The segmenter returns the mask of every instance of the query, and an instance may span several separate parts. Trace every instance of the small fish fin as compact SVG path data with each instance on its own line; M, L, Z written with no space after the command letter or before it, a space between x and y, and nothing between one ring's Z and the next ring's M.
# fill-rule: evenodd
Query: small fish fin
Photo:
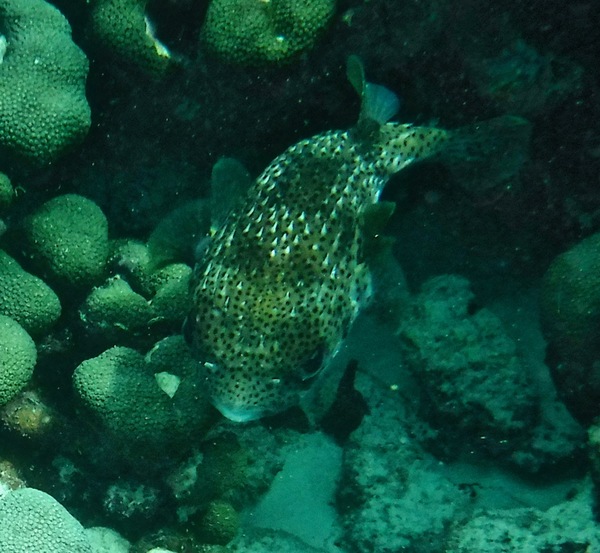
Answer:
M439 155L440 160L447 166L459 185L469 192L483 192L502 185L516 177L528 156L531 133L531 123L524 118L508 115L498 117L448 132L449 139Z
M250 175L242 163L233 158L222 157L215 164L212 171L211 180L211 230L213 231L221 227L229 214L240 202L245 195L252 182Z
M150 256L150 271L155 270L171 262L185 262L192 265L196 262L194 252L198 241L209 232L210 224L210 205L208 200L199 199L185 204L175 209L160 221L151 234L148 240L147 245Z
M347 60L346 73L348 80L356 91L358 95L362 98L366 81L364 66L361 59L355 55L350 55Z
M386 201L382 201L366 206L362 212L362 222L361 222L364 234L367 237L377 237L383 232L388 222L395 210L396 206L395 202Z
M372 277L373 295L367 309L377 320L384 324L388 324L393 328L397 328L410 298L407 282L404 273L393 252L395 241L392 237L382 236L377 240L378 244L371 251L368 262Z
M382 85L367 82L363 64L358 56L350 55L347 61L347 78L359 95L361 99L361 110L359 118L359 122L370 121L374 121L380 125L384 124L397 114L400 106L400 102L396 94Z

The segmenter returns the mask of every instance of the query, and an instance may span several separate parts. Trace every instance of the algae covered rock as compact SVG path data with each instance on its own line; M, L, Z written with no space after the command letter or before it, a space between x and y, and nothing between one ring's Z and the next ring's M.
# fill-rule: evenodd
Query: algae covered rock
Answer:
M25 221L25 235L28 254L39 271L60 286L69 289L78 289L91 286L99 282L104 275L109 249L107 220L100 208L91 200L75 194L67 194L49 200Z
M61 315L61 303L54 291L39 278L27 272L11 257L5 252L0 250L0 313L12 318L16 321L28 332L34 335L42 334L48 331Z
M440 430L435 446L450 451L458 447L470 447L481 448L495 455L510 455L513 451L528 444L538 419L538 402L527 372L517 354L516 344L507 334L497 316L487 309L474 308L474 296L466 279L452 274L429 279L423 286L421 292L410 305L400 328L400 338L408 367L418 382L423 393L422 416L435 428Z
M112 59L115 63L136 68L148 75L157 77L162 75L173 66L173 61L168 50L154 35L152 25L145 12L147 0L95 0L92 4L90 31L93 41L98 51Z
M540 314L543 332L548 342L547 360L560 396L575 417L587 424L600 414L600 232L583 240L572 248L557 257L551 264L543 278L540 296Z
M212 0L202 30L202 37L208 48L227 61L244 65L258 65L284 62L299 53L312 47L330 20L335 10L335 0L273 0L260 2L255 0Z
M188 448L195 435L202 434L212 417L212 410L203 390L197 362L192 358L182 337L177 336L163 339L145 356L132 349L124 347L113 347L97 357L85 361L76 368L73 379L76 394L94 417L99 420L115 441L132 450L143 448L155 451L170 447Z
M8 493L0 498L0 550L4 553L22 553L26 552L45 553L92 553L92 549L81 524L59 503L49 495L39 490L31 488L22 488Z
M85 95L85 85L88 69L88 61L83 52L72 42L70 24L55 7L42 0L1 0L0 8L0 158L10 163L16 158L34 165L44 165L53 161L71 147L84 139L91 124L90 110Z
M32 339L22 327L15 320L0 314L0 405L4 405L16 396L28 383L33 371L37 358L36 346Z
M542 326L545 336L552 346L562 358L587 363L600 360L600 232L585 239L566 252L558 256L552 263L543 279L540 300Z

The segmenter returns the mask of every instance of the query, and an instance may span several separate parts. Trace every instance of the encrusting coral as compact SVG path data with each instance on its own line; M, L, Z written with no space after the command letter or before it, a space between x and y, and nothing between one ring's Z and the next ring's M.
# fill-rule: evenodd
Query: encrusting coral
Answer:
M76 369L73 376L73 382L76 393L91 414L99 421L117 443L122 444L133 450L164 451L165 447L190 444L192 436L199 435L206 429L212 418L212 410L201 388L201 379L197 376L198 368L181 336L164 338L145 356L132 349L124 347L113 347L96 357L82 362Z
M15 397L29 381L36 363L37 355L35 344L32 339L22 327L12 319L0 314L0 405L4 405Z
M147 0L95 0L92 4L90 34L97 49L103 54L112 58L115 63L136 68L148 75L156 77L162 76L174 65L171 55L167 49L154 35L152 24L145 13Z
M49 286L39 278L27 272L8 254L0 249L0 313L8 316L14 319L28 332L35 336L46 333L55 323L61 315L61 304L59 298Z
M335 0L212 0L203 26L202 37L208 48L227 61L245 65L257 65L284 62L301 52L312 47L329 22L335 11Z
M88 70L88 60L82 51L72 42L70 25L63 15L52 5L42 0L1 0L0 5L0 52L0 158L11 165L16 159L37 166L49 164L71 147L81 142L86 135L91 123L91 116L85 93L85 86Z
M107 220L100 208L92 201L82 196L74 194L68 194L53 198L38 208L34 214L27 218L24 225L27 255L40 273L64 288L75 290L88 287L98 283L104 275L109 249Z
M22 488L8 493L0 498L0 550L4 553L20 553L24 552L49 553L92 553L92 549L81 524L61 505L49 495L39 490L31 488Z

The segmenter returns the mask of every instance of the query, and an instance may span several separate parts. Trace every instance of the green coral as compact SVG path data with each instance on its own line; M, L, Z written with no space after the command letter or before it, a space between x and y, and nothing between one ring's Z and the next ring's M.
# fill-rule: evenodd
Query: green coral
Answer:
M85 85L88 69L88 61L84 54L72 41L70 25L57 9L43 0L0 0L0 156L10 163L15 158L37 165L44 165L53 161L71 147L84 139L91 124L90 110L85 95Z
M75 194L69 194L53 198L44 204L25 221L24 228L28 254L41 273L62 287L78 289L92 286L101 280L104 275L109 249L107 220L100 208L91 200Z
M39 490L31 488L22 488L8 493L0 498L0 550L4 553L22 553L26 552L45 553L92 553L91 546L80 523L61 505L49 495Z
M320 34L329 22L335 10L335 0L212 0L202 30L203 39L208 48L229 62L247 65L257 65L284 62L299 53L312 47Z
M147 245L135 240L117 240L112 245L112 251L109 257L109 265L112 270L123 276L135 291L149 299L153 315L150 323L168 325L173 328L180 328L183 320L189 311L190 291L190 282L192 275L192 268L183 263L171 263L159 269L154 269Z
M188 312L191 298L190 293L190 283L192 276L192 270L188 265L181 263L173 263L155 272L151 276L151 281L155 283L157 291L152 299L151 303L155 316L155 322L159 321L167 324L180 326Z
M151 76L161 76L174 64L170 54L166 48L154 35L151 23L145 13L147 0L96 0L92 6L90 31L98 49L118 63L132 66Z
M9 317L0 314L0 405L4 405L16 396L27 384L33 372L37 357L36 347L34 342L24 329L15 321Z
M86 334L107 343L129 343L134 339L144 334L148 334L149 325L153 315L152 309L146 299L132 290L128 283L119 277L114 277L102 286L94 289L88 296L79 310L79 315L86 332Z
M85 361L76 368L73 377L75 391L82 402L101 423L117 443L125 449L125 453L142 449L153 451L164 451L165 447L186 447L205 430L212 417L212 409L203 391L198 364L192 357L181 336L173 336L160 341L145 357L133 349L122 347L113 347L97 357Z
M0 250L0 313L10 317L16 321L28 332L34 335L39 335L48 331L61 315L61 305L58 296L40 279L26 272L12 257Z
M156 291L152 286L150 279L151 272L150 265L151 264L150 255L146 244L138 240L126 238L114 240L111 244L108 265L111 271L124 277L134 290L149 299Z

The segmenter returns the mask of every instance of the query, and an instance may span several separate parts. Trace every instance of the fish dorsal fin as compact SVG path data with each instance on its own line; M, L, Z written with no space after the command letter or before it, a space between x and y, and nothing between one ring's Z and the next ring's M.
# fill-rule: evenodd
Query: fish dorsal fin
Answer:
M359 123L366 121L374 121L380 125L384 124L397 114L400 106L400 102L396 94L382 85L367 82L363 64L358 56L352 55L348 57L347 66L347 78L361 98L361 110L359 118Z
M222 157L215 164L212 171L211 180L211 231L220 228L231 211L241 202L252 182L250 175L242 163L233 158L226 157Z

